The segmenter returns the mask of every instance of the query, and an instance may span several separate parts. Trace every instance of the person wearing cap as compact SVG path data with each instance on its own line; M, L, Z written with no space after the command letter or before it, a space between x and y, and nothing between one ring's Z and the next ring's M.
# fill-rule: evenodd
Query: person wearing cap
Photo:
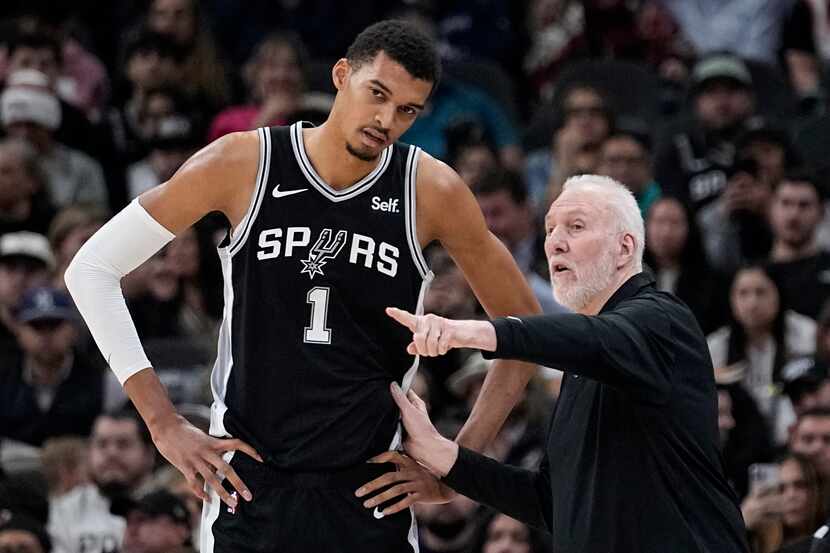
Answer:
M0 354L5 351L19 351L15 331L16 323L13 311L20 301L24 292L30 288L46 284L55 263L48 241L43 235L27 231L22 231L0 235Z
M655 153L655 175L665 194L677 197L690 206L694 212L718 197L726 187L728 170L735 161L735 142L745 122L755 110L751 76L746 66L739 58L726 54L716 54L700 60L693 68L690 93L692 112L691 117L682 116L668 126Z
M52 547L50 537L44 528L36 521L25 515L7 510L0 510L0 553L51 553Z
M184 553L186 547L190 544L192 531L189 511L182 498L166 490L159 490L146 494L137 501L116 502L111 506L112 513L124 517L127 521L121 553Z
M660 186L654 179L652 174L651 141L645 122L637 121L631 121L627 127L621 121L614 133L604 140L600 149L599 163L597 173L611 177L624 185L634 194L643 217L646 218L649 208L662 194Z
M816 408L830 409L830 381L826 364L813 355L794 359L783 366L781 373L781 377L784 383L783 392L789 397L797 416Z
M4 362L5 369L0 372L0 436L39 446L46 438L70 434L85 436L89 434L94 420L102 407L103 373L90 360L73 349L77 335L75 326L76 314L68 294L51 288L39 287L26 292L16 311L17 335L22 354L7 357Z
M59 208L71 203L88 202L107 207L108 197L101 165L87 154L58 142L54 137L62 118L61 107L57 97L50 87L47 76L33 68L10 73L0 97L0 122L4 131L10 136L24 139L31 143L39 155L40 166L46 175L47 188L53 204Z

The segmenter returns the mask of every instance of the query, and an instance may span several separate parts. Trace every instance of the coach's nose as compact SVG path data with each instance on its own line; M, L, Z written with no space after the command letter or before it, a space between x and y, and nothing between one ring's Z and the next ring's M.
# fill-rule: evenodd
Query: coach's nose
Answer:
M549 259L552 255L559 254L563 254L569 250L565 232L561 231L559 227L555 227L552 232L548 233L545 239L544 247L546 255Z

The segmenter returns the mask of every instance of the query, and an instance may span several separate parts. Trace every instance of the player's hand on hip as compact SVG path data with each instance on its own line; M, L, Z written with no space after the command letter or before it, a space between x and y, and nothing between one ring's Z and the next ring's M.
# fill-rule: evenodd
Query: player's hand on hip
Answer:
M407 311L392 307L388 307L385 312L400 324L406 327L413 333L412 341L407 347L407 352L413 355L432 356L444 355L450 349L454 347L460 347L455 338L453 325L454 321L432 314L422 315L415 315Z
M356 492L356 497L367 497L363 504L368 510L399 497L399 501L379 511L384 516L391 515L408 508L417 502L426 503L445 503L450 501L456 493L441 483L423 467L408 456L396 451L387 451L369 460L372 463L393 463L397 466L395 471L386 473L359 488ZM373 496L377 491L384 488L389 488Z
M223 458L223 454L230 451L240 451L261 462L262 459L253 447L238 439L220 439L209 436L191 424L184 417L178 416L169 422L153 429L153 440L160 453L183 474L192 493L205 501L210 501L206 489L207 485L216 491L222 501L234 509L237 505L238 499L226 490L220 481L222 477L226 477L238 494L247 501L252 500L252 494L233 468Z

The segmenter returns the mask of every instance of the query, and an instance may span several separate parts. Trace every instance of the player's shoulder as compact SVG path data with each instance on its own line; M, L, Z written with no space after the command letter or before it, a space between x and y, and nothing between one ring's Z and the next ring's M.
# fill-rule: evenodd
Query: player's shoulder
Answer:
M469 190L469 188L454 169L444 162L423 151L419 155L418 161L417 176L417 185L419 194L426 190L429 194L434 194L439 196L452 195Z

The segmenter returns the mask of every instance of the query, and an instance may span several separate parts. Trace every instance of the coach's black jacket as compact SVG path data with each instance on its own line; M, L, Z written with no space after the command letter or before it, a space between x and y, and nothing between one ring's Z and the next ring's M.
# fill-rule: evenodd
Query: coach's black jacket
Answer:
M718 450L717 399L713 369L704 337L690 310L673 296L656 290L652 278L642 273L630 278L609 300L598 316L566 314L494 320L499 345L489 357L519 359L565 370L564 381L547 436L546 453L537 472L501 464L463 448L444 482L459 492L525 522L552 532L555 553L732 553L748 551L743 521L734 495L725 478Z

